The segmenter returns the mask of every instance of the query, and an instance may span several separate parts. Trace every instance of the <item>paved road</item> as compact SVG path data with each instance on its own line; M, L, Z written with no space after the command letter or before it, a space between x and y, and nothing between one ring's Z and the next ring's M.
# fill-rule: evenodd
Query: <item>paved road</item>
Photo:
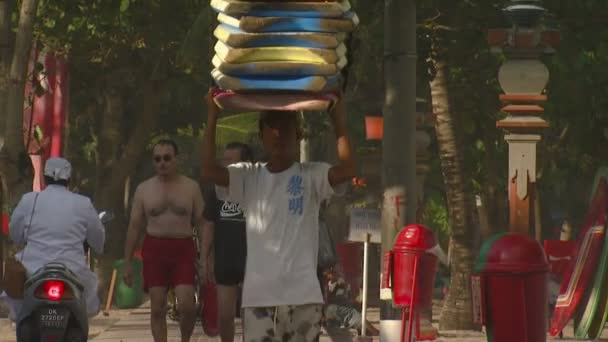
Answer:
M108 318L100 315L91 321L91 336L93 342L152 342L149 327L150 308L145 304L140 308L132 311L118 310L113 310ZM486 337L482 332L462 331L442 331L436 342L487 342ZM339 341L354 341L353 330L349 333L343 330L337 330L323 335L320 342ZM15 342L14 331L5 319L0 319L0 342ZM199 322L191 342L219 341L219 338L211 338L204 336ZM180 342L178 325L174 322L169 321L169 342ZM572 324L564 332L566 338L560 339L548 337L547 341L573 342L582 340L573 338ZM368 317L373 324L378 325L378 310L371 308ZM240 320L237 320L237 337L234 342L242 342ZM600 341L608 341L608 330L605 330ZM369 341L378 342L377 337ZM435 317L439 316L438 312Z
M140 308L131 312L129 315L125 316L102 333L93 339L94 342L114 342L118 341L123 342L153 342L150 333L149 324L150 310L147 303ZM324 333L319 342L340 341L352 341L354 331L349 332L342 330L331 331L333 336ZM215 341L219 341L219 337L213 338L205 336L202 330L200 322L196 326L191 342ZM177 323L169 320L168 325L168 330L169 342L180 342L179 330ZM240 320L236 321L236 335L235 342L242 342L242 329ZM370 315L370 320L377 321L378 314L378 310L371 310Z

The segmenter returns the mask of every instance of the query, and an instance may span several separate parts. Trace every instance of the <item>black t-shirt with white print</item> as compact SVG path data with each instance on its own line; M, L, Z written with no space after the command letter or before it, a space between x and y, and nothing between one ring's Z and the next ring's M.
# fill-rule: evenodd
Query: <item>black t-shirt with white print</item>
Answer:
M245 218L239 204L232 203L218 199L213 188L206 192L206 200L205 209L203 215L206 220L214 222L215 226L214 233L215 275L217 283L221 285L235 285L244 281L244 272L246 260L246 243Z

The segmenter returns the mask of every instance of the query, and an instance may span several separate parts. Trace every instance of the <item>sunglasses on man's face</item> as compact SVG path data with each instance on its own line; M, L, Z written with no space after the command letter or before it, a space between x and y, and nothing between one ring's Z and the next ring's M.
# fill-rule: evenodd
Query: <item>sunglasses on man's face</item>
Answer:
M172 160L172 156L167 154L161 156L159 155L154 156L154 160L156 163L160 163L161 161L168 162Z

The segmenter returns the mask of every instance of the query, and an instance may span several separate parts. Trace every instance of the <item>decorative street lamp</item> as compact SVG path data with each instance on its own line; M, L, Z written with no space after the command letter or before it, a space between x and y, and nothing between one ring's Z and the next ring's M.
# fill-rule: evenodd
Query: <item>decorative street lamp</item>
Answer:
M542 54L552 54L559 43L560 36L559 31L542 27L546 11L537 0L513 0L502 11L512 26L508 28L492 29L488 31L488 40L493 52L506 54L507 60L499 70L498 79L504 94L500 94L500 100L507 104L501 110L507 113L507 117L497 122L497 127L506 130L505 139L509 145L509 166L508 181L510 216L510 231L530 234L534 221L534 205L536 182L536 146L540 139L542 130L548 127L548 123L540 117L545 110L540 105L548 99L544 92L549 77L549 72L545 65L538 59Z
M503 11L512 25L517 25L518 27L531 28L538 27L546 10L540 4L540 0L512 0L511 4L504 8Z

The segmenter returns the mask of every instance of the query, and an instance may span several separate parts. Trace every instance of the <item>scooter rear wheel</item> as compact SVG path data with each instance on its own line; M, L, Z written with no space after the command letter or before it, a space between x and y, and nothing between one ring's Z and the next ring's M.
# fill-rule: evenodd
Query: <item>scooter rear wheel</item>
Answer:
M88 337L84 335L82 331L80 329L72 327L66 332L65 338L65 342L86 342L88 339Z
M36 338L35 333L33 328L34 326L31 319L28 318L21 322L17 325L16 330L17 341L20 342L35 342Z

